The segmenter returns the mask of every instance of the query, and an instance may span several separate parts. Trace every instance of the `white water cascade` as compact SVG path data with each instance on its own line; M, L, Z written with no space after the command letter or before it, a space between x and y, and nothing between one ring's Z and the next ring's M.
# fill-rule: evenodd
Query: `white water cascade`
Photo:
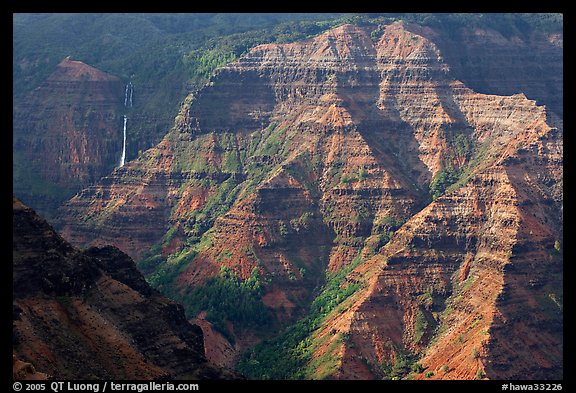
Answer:
M122 153L119 167L123 167L125 163L126 153L126 142L127 120L127 116L125 113L124 117L123 130L123 144ZM124 104L126 108L133 106L133 86L131 82L126 85L125 92L125 97Z
M127 121L127 117L128 116L124 115L123 135L123 146L122 153L120 161L120 167L123 167L125 163L126 151L126 137Z
M132 107L133 105L133 99L132 101L133 93L133 86L131 82L128 82L130 83L126 85L125 92L125 99L124 103L125 107Z

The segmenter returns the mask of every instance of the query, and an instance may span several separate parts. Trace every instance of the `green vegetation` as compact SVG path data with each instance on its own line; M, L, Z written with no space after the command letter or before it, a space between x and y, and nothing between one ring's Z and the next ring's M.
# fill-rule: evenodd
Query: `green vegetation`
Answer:
M205 13L173 14L163 13L99 14L95 13L67 14L13 14L14 42L14 65L13 69L15 96L35 88L39 82L50 73L54 66L67 55L126 79L132 76L140 85L152 84L165 92L177 86L181 94L185 81L202 84L215 68L245 53L250 47L267 42L288 42L305 38L317 34L342 22L342 14L254 13Z
M375 255L378 251L391 240L396 230L402 226L406 220L392 216L385 216L383 217L375 217L372 221L371 237L370 235L364 242L364 246L366 255L368 257ZM373 218L369 212L369 208L362 206L358 206L355 219L360 222L361 218L360 214L364 214L364 220L369 220Z
M71 301L70 297L66 296L57 296L56 300L62 305L65 307L69 307L71 305Z
M342 175L340 182L344 184L348 184L350 183L354 180L351 176L347 175Z
M440 170L436 174L432 180L430 184L430 191L433 201L442 195L443 195L447 188L458 180L459 171L450 165L446 166L442 166Z
M555 258L561 258L562 256L562 249L561 244L559 240L555 240L553 247L553 248L550 252L551 255Z
M448 14L432 13L412 13L408 14L396 14L395 17L406 20L406 21L432 27L440 30L454 37L459 35L462 28L488 28L493 29L508 37L514 35L525 36L536 30L547 32L562 32L563 15L559 13L475 13L452 13Z
M209 229L213 227L215 220L226 213L237 199L245 196L254 191L256 185L262 182L278 164L267 158L281 151L286 143L286 129L277 129L273 122L263 133L256 132L248 136L250 152L238 149L237 135L230 132L216 132L197 138L186 144L180 144L174 140L174 147L185 146L186 151L179 151L173 164L173 170L195 174L180 187L179 192L183 193L192 188L204 189L209 196L203 206L186 212L178 212L178 216L184 224L177 224L185 243L184 249L173 255L166 257L161 255L162 250L176 233L176 227L170 228L161 241L153 246L138 265L148 277L149 282L169 296L180 296L169 289L173 284L173 280L185 267L182 263L185 254L185 265L190 264L200 250L211 246ZM287 236L291 229L298 230L309 227L313 213L302 213L299 219L278 222L278 230L281 236ZM221 166L209 164L206 158L206 153L198 154L209 149L223 157ZM267 157L260 162L257 158L244 168L247 154L254 157ZM218 258L226 258L222 253ZM149 157L154 163L155 157ZM246 180L243 175L249 175Z
M277 129L275 123L271 123L263 132L255 132L249 137L248 148L245 154L250 155L253 159L245 166L244 171L249 176L242 186L242 192L239 194L240 198L250 194L255 191L257 185L281 165L279 157L283 157L290 145L290 140L288 136L288 128Z
M176 290L173 287L173 282L178 275L183 272L188 265L197 255L197 250L184 249L181 252L166 260L160 255L151 256L140 263L140 265L151 266L160 258L160 262L152 273L146 278L150 285L169 297L174 297L178 295Z
M459 133L454 136L452 141L452 145L454 149L454 153L456 158L463 161L469 159L472 151L472 138L468 135L463 133Z
M156 268L167 260L160 254L160 250L155 252L151 254L145 255L143 259L137 263L138 269L145 275L152 273Z
M383 217L379 217L374 220L373 228L372 233L377 233L389 231L392 231L392 233L402 226L407 220L393 216L385 216Z
M551 291L549 292L538 295L535 298L539 308L546 316L550 321L557 321L563 319L563 292L562 288L556 288L557 293Z
M422 373L424 371L424 367L419 363L414 363L411 368L411 371L414 373Z
M263 303L261 299L263 288L258 267L253 269L250 278L243 281L230 269L222 267L218 276L208 279L203 285L189 289L185 295L181 296L181 300L185 308L188 317L196 316L202 311L207 311L206 319L230 341L234 344L234 339L227 326L227 321L233 322L235 329L255 328L260 329L270 325L273 320L272 315Z
M417 297L418 303L427 309L430 309L434 304L434 300L433 291L431 290L427 290L424 294L420 295Z
M314 349L322 343L313 341L312 334L318 329L329 314L337 309L354 293L360 288L361 284L347 283L344 278L355 268L363 262L361 258L356 258L352 264L343 268L336 272L327 274L325 285L320 290L318 296L314 299L306 316L287 328L283 333L272 339L262 342L244 354L238 363L238 370L250 378L259 379L304 379L316 374L315 363L309 363ZM333 342L331 346L335 346L340 342Z
M162 255L162 249L169 244L174 237L178 231L178 226L174 225L167 231L160 241L155 244L148 250L143 255L142 259L137 262L138 269L146 276L150 275L164 263L165 263L167 258Z
M474 169L481 162L480 159L474 161L473 165L470 161L473 157L474 142L470 134L463 131L456 131L449 128L445 131L448 147L446 156L443 158L440 170L436 173L429 186L431 198L435 200L446 192L453 190L458 183L458 187L463 185L470 175L470 171Z
M480 356L478 349L475 346L472 350L472 351L471 355L473 359L478 359Z
M343 174L340 178L340 182L343 184L349 184L353 182L362 181L366 180L369 177L368 172L364 167L359 167L356 172L352 172L348 174Z
M289 233L288 228L285 221L281 220L278 221L279 229L280 236L284 237L288 235Z
M429 324L427 319L422 310L418 309L417 314L415 320L415 331L414 340L415 342L419 342L423 339L424 335L425 334Z
M202 208L191 211L186 222L184 230L188 237L187 241L191 245L197 242L209 228L211 228L216 218L224 214L229 210L242 186L240 180L232 176L218 184L215 180L209 180L208 184L213 187L215 192L210 196Z
M286 139L287 128L276 130L275 124L272 124L269 128L270 135L266 139L264 144L256 153L257 156L273 156L282 153Z
M68 199L74 196L80 184L72 184L72 182L65 184L58 184L42 179L35 168L24 157L20 152L14 151L12 163L13 163L13 176L12 178L14 195L17 195L24 203L28 204L29 199L32 200L38 195L42 195L44 202L50 205L48 209L44 209L40 207L33 206L43 217L49 220L52 219L58 206Z
M393 235L394 232L390 231L391 232L374 235L367 238L364 243L364 250L366 258L370 258L378 253L382 247L388 243Z
M218 48L208 49L209 50L198 49L194 49L183 56L183 60L184 64L190 67L192 71L192 78L200 80L209 78L215 69L228 63L236 59L236 54L233 52L226 52Z
M419 373L423 371L422 367L419 363L415 363L414 357L408 353L400 350L395 350L395 358L394 362L383 362L381 365L381 370L383 375L383 379L388 380L397 380L402 378L412 371L412 372Z
M483 379L485 376L481 368L478 368L475 376L476 379L479 380Z
M346 343L346 338L342 333L338 333L335 339L331 342L326 350L322 355L315 358L310 361L306 368L305 375L312 377L315 379L324 379L329 378L338 370L339 360L336 352L339 346ZM330 339L331 336L326 335L322 341L322 344Z
M307 230L309 229L314 216L315 215L311 212L304 212L298 219L294 219L290 220L291 227L297 232L301 230Z
M507 35L515 34L526 35L535 30L556 32L562 30L562 14L419 14L200 14L14 14L13 96L18 99L39 85L61 59L69 55L134 83L137 103L133 117L146 119L132 128L138 133L132 144L137 151L156 143L168 129L184 96L208 81L217 68L242 56L254 45L271 42L287 42L309 38L341 23L354 23L373 26L372 40L380 39L384 24L401 19L449 32L451 37L457 37L462 27L491 27ZM178 232L173 226L139 264L153 286L184 304L188 315L193 316L204 310L215 327L233 341L227 322L232 322L236 328L266 328L272 323L270 313L261 300L263 288L258 269L253 270L250 278L243 281L231 270L224 268L201 286L179 293L174 287L174 279L193 262L200 249L211 247L211 228L217 218L228 211L237 197L249 193L280 164L275 159L290 148L292 130L279 128L273 122L264 132L251 134L247 149L237 149L235 133L218 132L214 135L223 154L220 168L213 166L197 151L206 151L201 137L188 144L191 150L175 152L174 170L219 176L194 177L187 185L200 185L210 191L208 200L202 208L189 212L181 229L187 237L186 248L168 257L162 256L161 250ZM312 336L330 314L344 307L361 284L346 282L345 276L363 261L357 257L352 264L335 273L327 274L325 283L310 306L307 314L277 337L263 342L244 355L239 364L238 369L250 377L265 379L302 378L314 375L319 362L327 365L325 374L333 370L335 358L330 356L339 344L348 343L346 336L340 336L331 343L323 358L312 361L311 356L320 341ZM484 160L488 142L478 150L467 133L461 132L446 136L452 152L430 183L430 192L434 200L467 179L471 171ZM374 219L370 244L363 238L350 239L351 244L372 247L371 253L376 253L404 222L398 217L389 216ZM306 152L306 159L286 166L286 170L312 192L318 193L312 177L321 175L320 160ZM394 362L381 367L386 379L400 378L410 371L423 372L422 365L414 364L409 355L398 352ZM326 175L330 187L370 179L370 175L364 166L343 176L342 166L333 166ZM278 222L278 231L284 237L293 231L308 230L316 217L306 211L298 218ZM538 298L538 306L556 318L562 313L562 294L547 293ZM414 340L418 342L424 340L432 320L420 309L415 318ZM374 214L370 206L358 204L351 219L355 223L370 222ZM35 182L33 193L45 192L59 196L65 191ZM14 164L14 178L30 176L21 160ZM432 293L425 293L420 301L426 310L433 305ZM230 260L232 254L227 249L218 256L218 261ZM249 174L249 179L243 183L235 174ZM246 165L247 155L259 158ZM560 253L560 244L557 240L553 253ZM300 266L299 271L303 277L307 270ZM444 315L448 315L452 308L446 307ZM331 209L329 200L324 208ZM311 278L317 272L308 272Z
M125 82L130 81L134 84L135 104L130 110L130 142L127 146L127 158L132 159L141 151L158 143L171 127L185 97L205 84L217 68L243 55L255 45L272 42L288 42L313 36L342 22L341 14L253 13L230 13L172 14L135 13L127 14L68 13L40 14L13 14L13 97L15 102L40 85L54 70L57 64L68 55L74 60L79 60L118 77ZM79 190L71 186L71 193L60 188L54 189L56 206ZM230 156L223 169L234 171L238 169L236 157ZM50 184L32 195L42 195L50 189ZM19 173L15 173L17 182L25 182Z
M317 179L321 178L321 159L318 154L312 158L307 150L299 154L295 160L293 160L284 166L284 169L304 186L309 193L314 197L320 197L319 185Z

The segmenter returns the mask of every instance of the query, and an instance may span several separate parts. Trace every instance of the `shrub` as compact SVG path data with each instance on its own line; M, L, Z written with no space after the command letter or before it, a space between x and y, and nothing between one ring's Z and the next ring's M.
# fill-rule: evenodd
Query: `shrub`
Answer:
M422 373L424 370L423 366L419 363L414 363L411 368L411 371L415 373Z
M431 182L429 187L431 195L434 200L443 194L447 188L458 180L458 171L450 166L442 166L440 170L436 174Z
M475 378L478 380L483 379L485 375L484 374L481 368L477 368L479 369L477 370Z
M289 233L288 228L286 224L283 220L280 220L278 224L279 226L279 232L282 237L287 236Z
M472 358L474 359L478 359L480 355L479 356L479 352L477 348L475 346L472 351Z
M414 357L408 353L397 349L394 362L383 362L381 365L381 370L383 374L383 379L390 380L395 380L400 379L411 371L417 373L421 373L425 369L418 363L414 363Z

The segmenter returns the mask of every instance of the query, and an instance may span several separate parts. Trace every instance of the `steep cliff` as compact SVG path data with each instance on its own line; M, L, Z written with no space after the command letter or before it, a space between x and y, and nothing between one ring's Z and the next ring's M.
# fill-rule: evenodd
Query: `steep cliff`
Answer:
M154 285L183 302L190 316L206 317L241 351L304 315L304 319L277 340L261 344L242 361L243 370L257 378L347 378L405 377L418 356L427 373L412 376L453 378L535 376L554 378L561 374L562 321L554 307L560 304L562 224L562 122L556 114L520 93L507 96L476 92L457 80L432 31L398 22L381 27L381 35L371 34L374 28L345 25L296 44L263 44L221 69L204 89L186 99L172 129L160 144L71 199L61 210L61 232L75 244L113 243L135 258ZM502 342L516 331L535 332L533 346L520 353L512 353L513 344ZM271 322L234 316L233 312L244 306L270 317ZM230 298L222 288L242 291L253 302L246 304ZM451 351L463 357L472 352L470 361L442 358ZM218 294L218 305L201 293ZM523 320L517 315L532 311L533 319ZM284 363L286 352L294 361L287 367ZM531 309L517 305L525 299Z
M122 114L120 110L124 94L123 85L118 78L78 61L67 58L59 63L53 73L37 88L14 103L13 118L13 181L14 193L43 213L54 214L57 206L80 190L112 170L119 162L122 146Z
M408 374L410 362L421 366L412 369L414 378L467 379L561 379L563 374L561 224L551 190L536 178L558 181L561 147L555 130L547 130L543 136L534 138L530 149L544 149L548 152L537 164L524 153L513 152L514 159L506 157L500 165L495 165L476 174L462 187L439 198L408 221L378 255L353 272L350 277L364 276L368 284L356 295L348 311L331 316L318 335L336 331L350 338L341 345L341 362L334 375L340 378L399 377ZM555 167L552 173L543 168Z
M414 34L394 24L385 29L379 43L379 63L387 76L402 72L405 76L393 91L388 82L380 83L381 95L402 104L397 107L419 141L420 157L433 174L431 190L441 177L452 177L447 192L415 215L399 228L379 253L351 272L340 286L344 289L361 283L356 293L322 318L320 327L285 349L301 359L293 370L281 369L282 359L275 359L275 365L252 367L270 356L267 345L260 346L241 366L256 376L359 379L370 378L403 378L413 369L412 378L472 379L477 378L562 378L562 182L562 123L558 118L522 95L507 97L474 93L455 80L445 82L437 75L431 79L441 85L434 89L427 88L429 65L430 53L438 53L431 43ZM534 338L527 346L513 340L526 336ZM295 330L279 339L289 341ZM440 116L433 116L429 111L435 107ZM437 149L433 156L427 146Z
M113 247L93 248L83 251L75 249L58 236L47 223L15 198L13 204L13 349L14 359L13 370L15 379L41 379L49 376L59 379L90 379L229 378L235 375L214 366L205 360L201 328L187 323L181 306L162 296L148 285L130 257Z

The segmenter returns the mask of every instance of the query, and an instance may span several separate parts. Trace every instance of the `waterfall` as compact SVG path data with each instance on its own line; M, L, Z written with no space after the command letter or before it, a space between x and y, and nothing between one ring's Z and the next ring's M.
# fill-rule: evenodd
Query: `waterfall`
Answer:
M120 163L120 167L124 166L125 162L126 150L126 137L127 121L127 117L128 116L124 115L123 138L123 146L121 158Z
M129 107L132 107L133 105L132 96L133 98L133 86L131 82L129 84L130 88L129 99Z
M132 107L133 105L133 86L131 82L130 82L126 85L125 90L125 95L124 106L127 107Z
M129 88L129 84L127 84L125 90L125 96L124 105L126 108L127 104Z
M125 88L125 97L124 104L125 108L132 107L133 105L133 86L130 81ZM126 142L127 120L127 116L125 113L124 117L123 132L123 144L122 153L120 161L120 167L124 166L125 162L126 154Z

